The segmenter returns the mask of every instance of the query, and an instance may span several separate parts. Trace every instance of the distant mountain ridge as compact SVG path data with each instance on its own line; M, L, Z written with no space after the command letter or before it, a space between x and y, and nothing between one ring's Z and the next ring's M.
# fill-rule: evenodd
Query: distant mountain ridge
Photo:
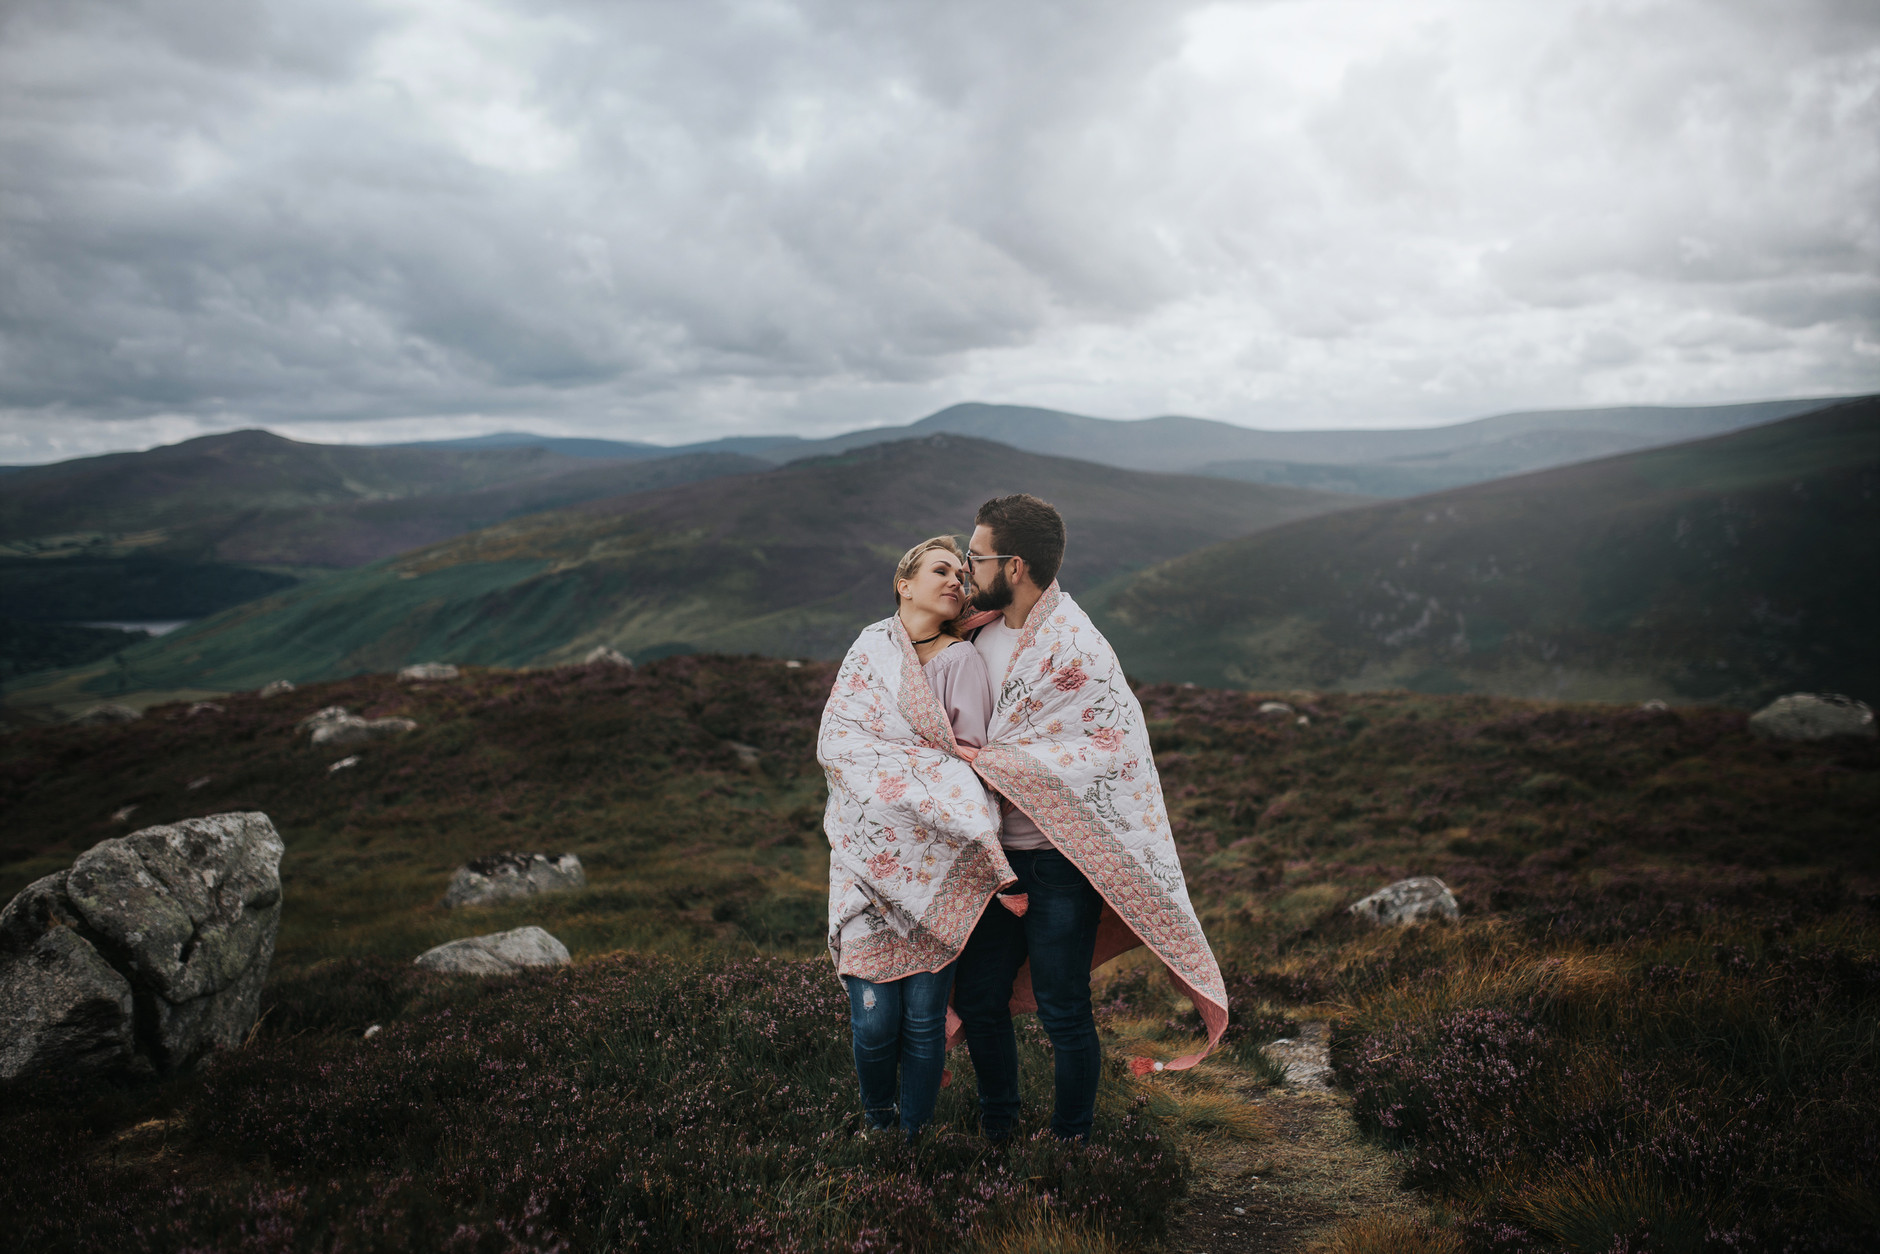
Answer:
M934 533L967 533L975 508L991 496L1027 489L1051 500L1063 511L1072 535L1062 579L1074 593L1203 545L1360 501L1297 489L1131 471L1028 453L970 438L942 434L828 455L755 474L710 479L511 520L357 570L341 572L250 603L124 652L125 673L143 689L244 689L281 677L299 680L389 669L420 659L507 665L566 663L603 644L640 657L678 651L754 652L787 656L839 657L861 626L890 612L892 566L908 545Z
M1880 398L1869 397L1714 438L1609 458L1302 521L1195 552L1139 574L1117 589L1097 615L1133 670L1144 677L1259 688L1411 689L1590 699L1679 698L1752 705L1784 691L1820 688L1880 700L1880 584L1869 573L1880 568Z
M1380 496L1404 496L1726 432L1782 419L1849 398L1803 398L1714 406L1651 406L1515 412L1447 426L1421 428L1269 431L1205 419L1171 416L1131 420L1102 419L1036 407L961 403L907 425L875 427L817 440L790 436L740 437L663 448L641 442L534 436L515 432L410 446L466 449L540 447L557 455L641 460L706 452L733 452L778 464L938 432L972 436L1031 451L1133 469L1194 474Z
M203 437L139 453L113 454L30 468L0 478L0 558L105 557L135 552L194 562L337 568L356 566L521 514L711 477L767 469L770 463L726 453L663 457L639 464L563 456L530 444L472 449L318 445L292 441L262 430L248 430Z

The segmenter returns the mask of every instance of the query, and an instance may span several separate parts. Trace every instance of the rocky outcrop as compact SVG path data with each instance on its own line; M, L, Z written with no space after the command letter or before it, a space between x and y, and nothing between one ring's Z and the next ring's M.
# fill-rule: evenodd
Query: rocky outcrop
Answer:
M454 664L431 662L409 665L399 670L398 679L402 682L420 682L450 680L458 678L460 674L459 668Z
M417 729L418 725L414 720L400 717L365 719L340 706L330 706L322 709L300 723L300 728L311 730L311 743L315 746L343 747L408 733Z
M258 696L262 698L269 698L294 692L297 688L291 681L284 679L278 679L267 684L258 691Z
M483 905L546 893L578 889L586 887L585 872L577 856L568 853L554 859L545 854L507 852L473 860L455 872L442 902L448 908Z
M1458 903L1446 884L1437 877L1416 877L1396 882L1364 898L1349 908L1352 915L1380 926L1398 926L1433 918L1456 919L1459 915Z
M530 967L567 965L571 960L569 952L561 942L540 927L528 926L506 932L452 941L429 950L415 959L415 966L449 974L482 975L508 974Z
M599 664L632 669L634 664L630 658L609 647L597 646L584 657L584 664L589 665Z
M1840 736L1876 737L1876 728L1872 709L1864 703L1845 695L1828 693L1795 693L1778 698L1750 717L1749 728L1756 736L1773 739L1813 741Z
M79 857L71 868L33 882L0 913L0 1079L45 1074L167 1073L187 1069L211 1050L239 1046L254 1024L279 925L281 841L267 815L252 811L185 820L101 842Z
M1261 703L1256 711L1260 716L1286 718L1292 717L1295 713L1294 707L1285 702L1274 700L1269 700Z

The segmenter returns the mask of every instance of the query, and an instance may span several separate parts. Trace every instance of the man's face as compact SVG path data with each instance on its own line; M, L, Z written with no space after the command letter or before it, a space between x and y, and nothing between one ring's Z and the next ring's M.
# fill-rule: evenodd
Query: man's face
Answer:
M1005 561L972 561L972 606L979 611L1003 611L1013 602L1013 591L1006 578L1004 570ZM969 555L990 556L997 553L991 528L982 524L975 528L968 547Z

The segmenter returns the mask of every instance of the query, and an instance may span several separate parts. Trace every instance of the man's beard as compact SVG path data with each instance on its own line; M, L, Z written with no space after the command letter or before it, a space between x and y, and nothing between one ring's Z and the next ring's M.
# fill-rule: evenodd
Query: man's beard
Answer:
M976 589L972 598L972 608L981 611L1003 611L1013 603L1014 592L1007 580L1002 565L991 586L982 590Z

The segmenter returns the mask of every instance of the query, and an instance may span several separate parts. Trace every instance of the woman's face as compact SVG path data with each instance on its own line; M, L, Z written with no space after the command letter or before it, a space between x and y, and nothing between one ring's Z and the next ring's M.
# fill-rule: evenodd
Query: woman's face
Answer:
M958 615L965 602L965 592L963 564L945 549L935 549L923 553L913 574L899 583L901 594L916 609L937 614L943 619L952 619Z

